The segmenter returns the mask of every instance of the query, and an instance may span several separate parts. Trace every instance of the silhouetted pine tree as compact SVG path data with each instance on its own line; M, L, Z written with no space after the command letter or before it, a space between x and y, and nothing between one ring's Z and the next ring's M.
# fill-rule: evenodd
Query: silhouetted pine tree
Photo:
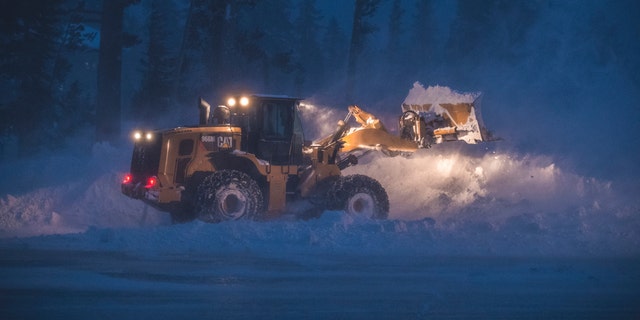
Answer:
M400 56L406 55L406 52L403 52L402 47L402 31L403 33L402 23L404 16L404 10L401 5L401 0L393 0L392 7L389 17L388 32L387 57L390 63L395 63Z
M54 75L54 58L62 32L59 24L61 16L61 0L35 0L27 1L4 3L0 12L0 49L0 76L3 84L0 100L0 134L17 137L21 153L28 153L39 147L45 147L57 139L55 103L53 88L63 75L62 70Z
M356 83L356 77L358 70L358 61L366 45L366 38L371 34L377 31L377 27L370 22L370 18L374 15L379 5L380 0L355 0L354 14L348 58L347 67L346 99L348 103L352 103L351 99L354 93Z
M430 0L416 1L413 17L413 21L411 33L411 40L407 51L410 58L412 60L412 64L428 67L431 63L433 58L434 40L434 35L435 29L433 25L433 21L432 4Z
M296 67L296 62L294 58L294 29L291 20L292 5L290 0L270 0L260 1L249 11L245 21L240 25L249 37L248 39L252 44L245 41L243 45L249 61L258 64L257 70L259 70L262 90L286 93L291 91L293 85L292 74Z
M97 78L96 130L96 141L102 141L115 142L119 139L121 128L121 94L122 50L123 46L132 45L136 41L135 37L123 33L123 20L124 8L139 0L110 0L103 2L100 33L100 45Z
M485 58L500 61L507 59L512 59L520 53L515 51L524 40L527 32L537 17L537 5L533 2L506 1L496 0L479 2L474 0L458 0L457 15L453 24L448 45L447 55L461 61L472 61Z
M319 11L316 7L316 0L304 0L301 5L298 16L294 24L295 30L296 56L295 88L296 94L303 95L309 92L309 90L317 90L318 86L324 81L324 63L321 49L318 42L318 38L320 29L320 22L322 17Z
M150 118L155 115L163 113L168 110L172 100L172 92L174 81L174 74L175 59L168 47L167 40L169 31L167 25L168 15L175 11L170 2L159 0L152 0L151 5L151 10L148 22L149 30L147 48L145 56L142 62L145 68L140 89L136 93L133 99L132 112L137 121L142 121Z
M330 85L338 79L343 79L345 72L346 60L348 52L348 41L346 36L340 27L336 18L332 17L329 21L326 31L322 41L322 45L326 70L325 71L325 76Z

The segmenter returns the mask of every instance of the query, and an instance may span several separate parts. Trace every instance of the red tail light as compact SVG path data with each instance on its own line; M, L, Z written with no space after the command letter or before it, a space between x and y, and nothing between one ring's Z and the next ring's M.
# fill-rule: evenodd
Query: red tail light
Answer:
M126 174L123 179L122 184L127 184L131 182L132 180L132 175L130 174Z
M155 177L149 177L145 186L147 189L151 188L157 184L157 178Z

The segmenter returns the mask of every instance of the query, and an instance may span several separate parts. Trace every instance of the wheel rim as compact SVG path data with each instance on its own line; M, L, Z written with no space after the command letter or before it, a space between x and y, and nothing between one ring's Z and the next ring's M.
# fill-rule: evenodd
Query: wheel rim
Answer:
M375 210L375 202L372 196L366 193L358 193L351 197L348 201L346 210L349 214L360 215L370 217L374 216Z
M235 220L239 219L245 215L247 207L247 199L243 193L236 189L226 188L218 192L217 196L220 200L218 204L218 208L221 216L228 220Z

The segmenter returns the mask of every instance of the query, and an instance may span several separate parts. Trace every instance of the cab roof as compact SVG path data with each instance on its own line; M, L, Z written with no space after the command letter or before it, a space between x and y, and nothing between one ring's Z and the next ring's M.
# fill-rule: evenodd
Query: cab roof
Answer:
M284 95L263 94L262 94L252 94L251 97L254 97L262 99L270 99L289 100L295 100L297 101L304 100L304 98L295 97Z

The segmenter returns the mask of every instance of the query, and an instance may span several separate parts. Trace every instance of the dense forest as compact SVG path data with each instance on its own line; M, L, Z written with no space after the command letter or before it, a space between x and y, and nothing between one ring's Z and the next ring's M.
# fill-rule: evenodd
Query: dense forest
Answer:
M561 117L580 107L566 100L593 88L584 83L623 83L634 96L640 86L640 30L637 17L640 7L636 1L619 0L610 5L601 1L407 0L355 0L351 1L297 0L83 0L28 0L24 1L3 1L1 11L0 50L0 158L56 149L79 141L77 137L116 143L126 136L123 124L130 122L156 127L164 121L192 119L198 96L217 101L230 92L261 92L315 98L340 108L354 102L399 104L414 81L450 85L463 90L500 91L499 99L509 99L514 115L526 99L526 95L545 95L568 109L552 111ZM512 116L495 110L492 119L518 126ZM635 127L637 120L621 124L624 128ZM520 112L520 120L527 120L532 113ZM637 119L638 112L636 107L630 117ZM509 124L495 127L509 129Z

